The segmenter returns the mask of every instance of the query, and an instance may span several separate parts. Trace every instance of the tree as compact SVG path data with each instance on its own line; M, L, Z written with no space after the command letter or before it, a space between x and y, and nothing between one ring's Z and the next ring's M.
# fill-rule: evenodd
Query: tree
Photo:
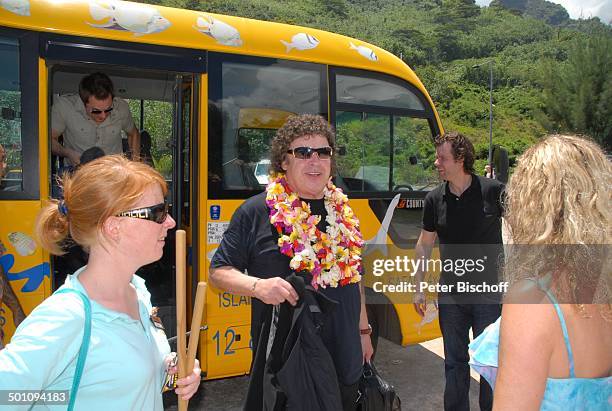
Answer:
M574 132L585 133L593 137L602 145L612 148L612 126L610 122L612 115L612 36L599 35L591 37L578 37L573 43L568 55L568 59L563 63L548 62L544 71L544 93L549 115L560 129Z

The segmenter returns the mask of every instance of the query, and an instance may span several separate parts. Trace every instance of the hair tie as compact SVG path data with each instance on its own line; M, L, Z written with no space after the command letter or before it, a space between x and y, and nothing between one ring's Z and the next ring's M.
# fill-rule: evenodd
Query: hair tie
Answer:
M64 201L65 200L60 200L58 204L58 209L61 215L66 216L68 215L68 209Z

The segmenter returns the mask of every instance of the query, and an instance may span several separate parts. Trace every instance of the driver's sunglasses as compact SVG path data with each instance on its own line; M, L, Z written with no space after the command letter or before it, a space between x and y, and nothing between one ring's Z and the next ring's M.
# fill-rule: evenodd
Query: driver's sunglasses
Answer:
M312 147L298 147L291 149L287 151L288 154L292 154L295 158L300 159L310 159L315 152L320 160L327 160L332 158L333 152L333 148L329 147L310 148Z
M140 208L126 211L120 213L115 216L120 217L128 217L148 220L156 223L161 224L166 220L168 213L168 204L165 202L153 206Z
M102 110L96 108L92 108L90 111L91 114L97 115L102 113L106 113L107 114L113 111L114 107L109 107L109 108Z

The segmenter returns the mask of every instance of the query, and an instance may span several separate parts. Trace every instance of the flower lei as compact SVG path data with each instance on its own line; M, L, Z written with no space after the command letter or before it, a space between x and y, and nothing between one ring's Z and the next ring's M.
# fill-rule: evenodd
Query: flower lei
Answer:
M266 189L266 203L270 211L270 221L279 234L278 245L282 254L291 257L290 266L294 271L309 271L312 275L312 286L316 289L320 286L324 288L328 286L335 287L359 282L361 278L361 252L364 242L358 226L359 222L349 205L347 196L330 181L324 189L324 202L327 213L326 220L328 224L324 234L316 227L322 216L311 215L310 206L299 198L297 194L291 191L283 174L279 174L272 178Z

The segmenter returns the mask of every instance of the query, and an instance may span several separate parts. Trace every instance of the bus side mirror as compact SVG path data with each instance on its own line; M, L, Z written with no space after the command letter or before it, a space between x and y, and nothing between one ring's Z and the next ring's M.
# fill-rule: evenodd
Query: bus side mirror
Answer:
M504 148L499 146L495 146L493 153L493 164L495 172L496 179L501 182L505 184L508 182L509 175L509 162L508 151Z

